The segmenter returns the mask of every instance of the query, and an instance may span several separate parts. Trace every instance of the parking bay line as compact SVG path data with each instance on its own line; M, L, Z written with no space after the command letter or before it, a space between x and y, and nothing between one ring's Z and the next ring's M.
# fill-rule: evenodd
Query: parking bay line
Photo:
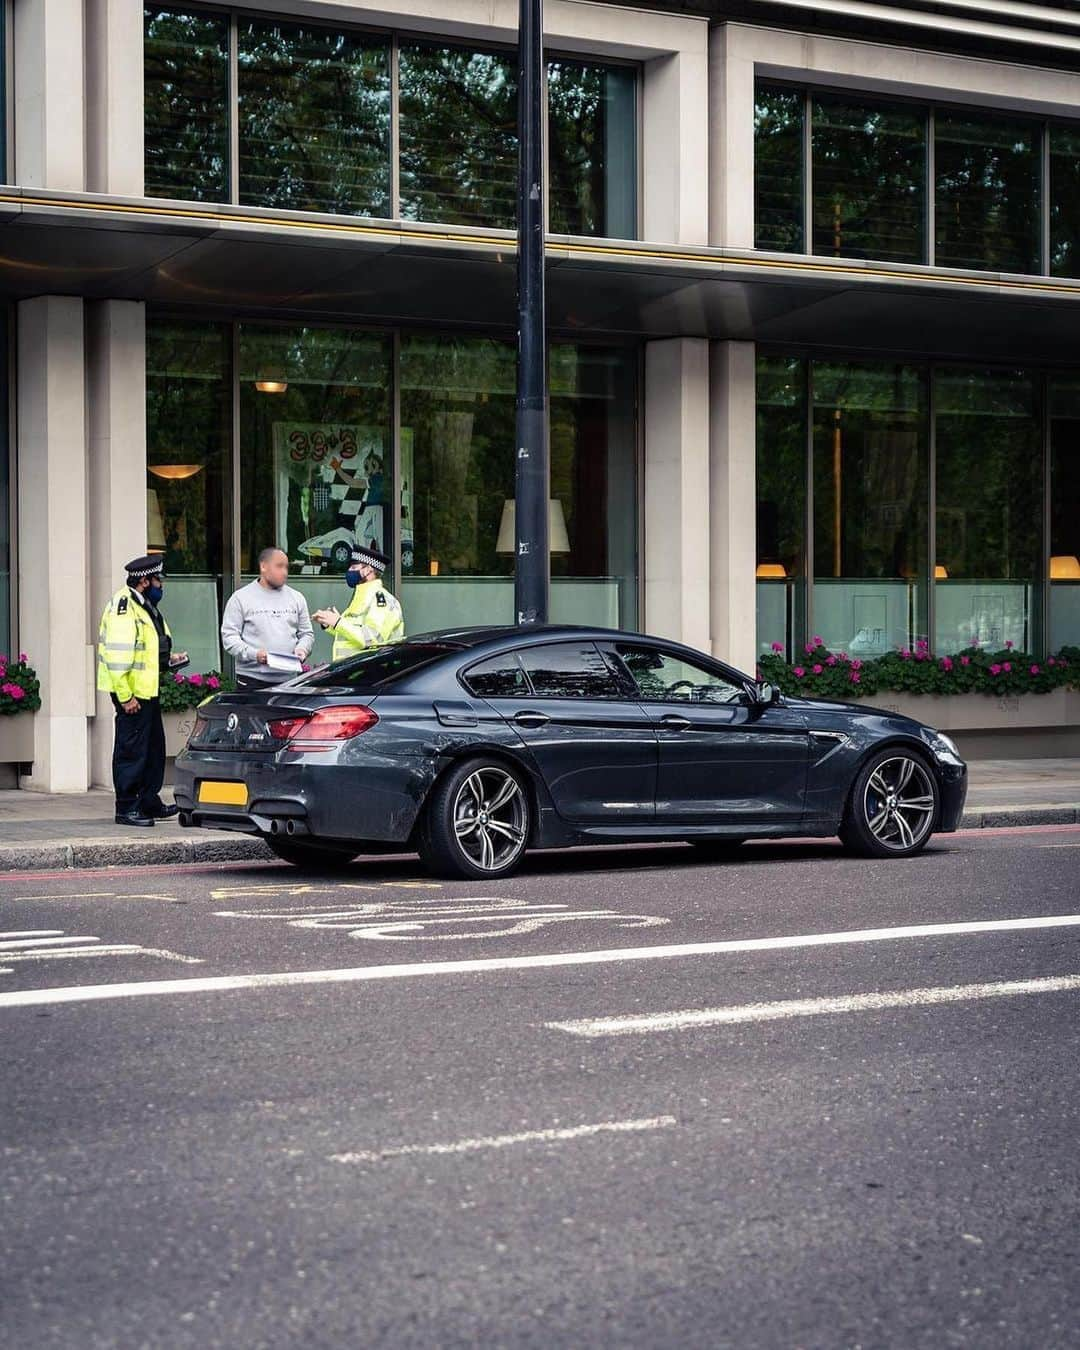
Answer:
M0 993L0 1008L31 1006L177 994L208 993L248 989L359 982L531 969L567 967L850 944L893 940L1080 927L1080 914L1012 919L954 922L764 938L720 940L715 942L397 964L344 968L135 982L25 990Z
M410 1155L452 1155L524 1144L540 1143L549 1144L607 1133L638 1132L669 1127L677 1124L676 1118L670 1114L656 1117L611 1121L573 1127L540 1129L511 1134L473 1138L453 1142L428 1145L405 1145L370 1151L353 1151L331 1155L330 1161L346 1164L372 1163Z
M854 995L765 1002L708 1009L690 1010L544 1023L546 1028L585 1038L598 1038L750 1023L813 1016L939 1005L1032 994L1080 991L1080 975L943 987L921 988Z

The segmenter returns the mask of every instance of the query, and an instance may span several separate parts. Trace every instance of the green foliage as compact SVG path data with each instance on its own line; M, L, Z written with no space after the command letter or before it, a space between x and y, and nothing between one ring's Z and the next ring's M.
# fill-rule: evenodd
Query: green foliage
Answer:
M0 654L0 716L11 715L21 712L35 712L41 705L39 681L36 672L27 662L25 654L20 654L16 661Z
M1067 647L1045 660L1009 647L993 652L973 646L952 656L934 657L923 642L913 650L894 651L877 658L861 659L830 651L815 637L805 647L803 656L791 663L778 651L759 658L759 677L793 696L848 701L885 692L949 695L979 692L994 696L1047 693L1059 687L1080 688L1080 647Z
M163 678L160 691L160 705L162 712L173 712L196 708L209 696L234 691L236 686L217 671L197 673L186 676L181 672Z

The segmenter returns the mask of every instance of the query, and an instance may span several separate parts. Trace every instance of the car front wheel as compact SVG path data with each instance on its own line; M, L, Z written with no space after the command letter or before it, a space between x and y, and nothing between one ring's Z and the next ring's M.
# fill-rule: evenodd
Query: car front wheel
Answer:
M475 758L456 765L435 785L425 809L418 840L420 854L426 866L435 874L451 878L492 879L508 876L516 869L525 850L530 829L530 806L526 789L518 773L502 762Z
M933 771L919 753L900 747L889 747L872 756L858 773L852 788L845 820L840 832L841 839L848 848L864 856L881 857L911 856L921 851L929 840L938 813L939 791Z

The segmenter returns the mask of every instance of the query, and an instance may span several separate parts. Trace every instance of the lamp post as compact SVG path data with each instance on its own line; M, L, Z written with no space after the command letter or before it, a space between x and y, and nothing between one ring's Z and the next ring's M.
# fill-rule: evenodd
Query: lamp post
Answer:
M547 623L550 588L548 411L546 387L546 325L545 314L543 122L544 91L543 0L519 0L518 87L518 238L517 271L518 324L515 470L515 612L517 625Z

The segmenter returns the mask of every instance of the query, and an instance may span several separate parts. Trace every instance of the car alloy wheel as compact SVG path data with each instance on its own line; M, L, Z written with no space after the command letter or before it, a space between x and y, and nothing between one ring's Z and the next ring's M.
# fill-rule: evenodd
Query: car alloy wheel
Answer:
M525 847L528 821L528 807L521 784L511 772L498 766L490 765L475 769L460 785L454 797L452 815L455 840L459 849L474 866L484 872L501 873L513 864Z
M893 852L908 852L919 848L931 831L937 804L936 794L927 769L918 759L899 754L879 761L867 779L862 793L862 811L867 829L882 848Z

